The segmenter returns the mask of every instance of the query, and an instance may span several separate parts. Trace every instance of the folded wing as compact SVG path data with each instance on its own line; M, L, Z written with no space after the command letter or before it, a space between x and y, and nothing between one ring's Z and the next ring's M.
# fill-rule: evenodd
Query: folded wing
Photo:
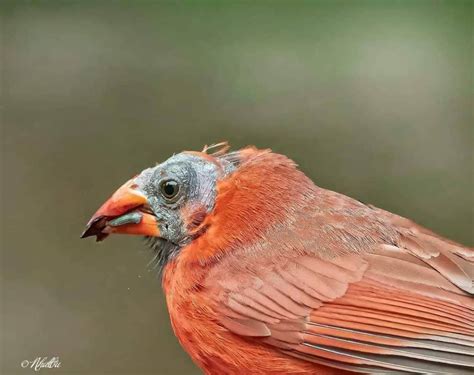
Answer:
M217 304L220 323L234 333L275 347L291 356L333 367L363 373L418 373L441 374L472 373L474 369L474 300L473 295L474 263L474 251L443 239L405 219L393 215L392 219L400 234L398 244L380 244L364 254L347 254L323 259L315 253L302 252L275 260L276 264L262 272L251 270L244 275L238 274L215 282ZM381 210L381 215L392 215Z

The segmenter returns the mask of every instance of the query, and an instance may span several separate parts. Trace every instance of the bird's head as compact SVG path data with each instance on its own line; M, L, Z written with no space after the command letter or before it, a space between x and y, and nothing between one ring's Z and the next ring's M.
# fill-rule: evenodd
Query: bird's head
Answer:
M96 236L96 241L101 241L112 233L141 235L163 239L177 245L185 243L197 235L198 229L207 215L213 209L215 202L217 181L233 171L238 162L238 153L226 153L228 145L224 143L210 147L206 147L202 152L191 152L187 151L174 155L164 162L153 167L144 170L121 186L96 212L89 221L81 237ZM215 153L208 153L215 147L220 147Z

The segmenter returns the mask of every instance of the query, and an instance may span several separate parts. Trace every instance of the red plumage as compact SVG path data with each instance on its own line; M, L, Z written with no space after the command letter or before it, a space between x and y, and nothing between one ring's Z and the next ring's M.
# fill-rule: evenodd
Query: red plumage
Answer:
M406 219L334 192L317 187L287 157L265 150L249 148L239 151L236 170L218 181L215 205L211 213L192 223L200 235L180 250L179 254L168 262L164 270L163 283L173 329L183 347L207 374L330 374L348 372L468 373L473 370L474 352L474 250L445 239ZM219 164L219 157L204 155Z

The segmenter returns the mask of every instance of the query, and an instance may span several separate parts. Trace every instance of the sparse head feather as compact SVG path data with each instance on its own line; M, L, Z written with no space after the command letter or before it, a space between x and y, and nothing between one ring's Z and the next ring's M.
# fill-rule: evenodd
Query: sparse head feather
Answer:
M265 153L270 153L271 149L258 149L254 146L248 146L236 151L230 151L230 146L227 141L214 144L209 146L205 145L202 151L184 151L183 153L197 156L214 163L219 166L222 171L224 177L228 176L237 169L254 158Z

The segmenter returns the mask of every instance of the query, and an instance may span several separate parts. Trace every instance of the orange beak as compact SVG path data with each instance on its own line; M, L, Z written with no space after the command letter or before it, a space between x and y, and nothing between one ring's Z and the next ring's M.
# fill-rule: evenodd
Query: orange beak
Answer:
M145 195L136 189L133 179L128 181L117 190L97 211L88 222L84 231L80 237L83 238L96 235L96 241L101 241L112 233L116 233L131 234L158 237L160 234L156 218L150 209Z

